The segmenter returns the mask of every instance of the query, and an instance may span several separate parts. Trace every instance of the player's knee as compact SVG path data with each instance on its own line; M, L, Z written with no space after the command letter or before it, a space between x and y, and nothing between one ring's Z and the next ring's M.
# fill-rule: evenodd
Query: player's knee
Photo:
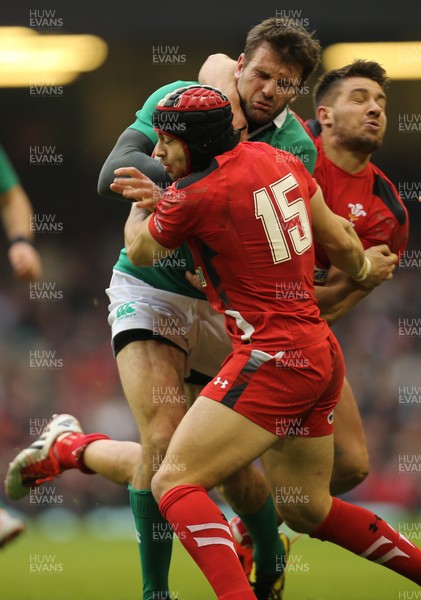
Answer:
M152 456L153 463L157 468L164 458L171 439L177 426L177 424L170 422L163 422L157 427L151 427L146 435L142 437L142 445L145 456Z
M151 484L151 490L156 502L159 502L166 490L165 491L165 486L164 482L161 477L161 475L158 470L158 472L152 477Z
M177 475L174 471L173 466L168 464L164 461L159 469L152 478L151 485L151 490L154 497L157 502L159 502L166 492L167 492L178 485L182 483L182 482L178 480Z
M313 533L324 519L329 510L329 504L320 502L317 505L309 504L282 505L279 509L280 515L287 526L299 533Z
M221 495L230 502L235 504L238 500L243 498L246 493L247 483L247 479L245 476L245 471L241 470L235 473L217 487L218 490Z
M338 460L335 459L335 463L332 475L330 488L332 495L336 495L348 492L363 482L369 474L370 469L369 458L366 450L350 454L350 453Z

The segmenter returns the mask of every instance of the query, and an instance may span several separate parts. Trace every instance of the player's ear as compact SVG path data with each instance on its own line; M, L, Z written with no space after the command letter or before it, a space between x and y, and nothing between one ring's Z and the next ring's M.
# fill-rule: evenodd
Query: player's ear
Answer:
M328 127L332 125L332 111L331 107L325 106L318 106L316 110L316 117L320 124Z
M245 61L245 56L243 52L239 57L237 61L236 67L234 73L236 78L240 77L241 74L243 70Z

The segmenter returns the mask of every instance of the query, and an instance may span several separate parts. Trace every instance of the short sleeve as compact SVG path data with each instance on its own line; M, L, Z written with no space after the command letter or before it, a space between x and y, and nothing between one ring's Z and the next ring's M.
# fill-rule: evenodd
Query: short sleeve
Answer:
M197 230L197 225L203 210L203 202L201 202L201 194L193 189L184 188L180 190L174 184L166 190L164 195L158 204L152 217L149 222L149 230L153 238L161 245L166 248L177 248L195 234Z

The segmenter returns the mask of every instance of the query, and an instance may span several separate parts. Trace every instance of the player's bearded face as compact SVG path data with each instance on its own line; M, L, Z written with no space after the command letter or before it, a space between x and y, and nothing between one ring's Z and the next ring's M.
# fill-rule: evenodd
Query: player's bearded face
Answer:
M237 87L243 110L249 123L256 126L261 126L272 121L296 95L301 86L301 79L302 69L281 63L277 55L266 42L259 46L245 64L243 53L238 60L235 74L237 79Z
M377 83L365 78L356 77L345 79L341 84L341 90L336 98L332 107L332 133L338 145L346 150L368 154L379 148L382 144L386 126L386 118L385 111L386 99L383 91Z
M155 154L159 159L170 177L173 181L188 174L188 159L185 148L181 141L172 137L158 133L158 142L155 148Z

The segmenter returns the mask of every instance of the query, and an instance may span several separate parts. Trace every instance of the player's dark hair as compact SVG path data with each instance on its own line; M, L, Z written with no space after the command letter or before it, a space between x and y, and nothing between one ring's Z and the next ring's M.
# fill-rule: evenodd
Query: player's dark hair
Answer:
M302 69L302 82L306 81L317 67L320 61L321 53L321 47L319 42L314 36L314 32L310 32L303 27L297 20L287 17L272 17L253 27L248 33L244 49L245 65L252 57L254 52L265 42L270 45L271 49L278 55L280 62L285 63L287 65Z
M385 91L390 82L383 67L377 62L358 59L353 62L341 68L332 70L322 75L317 82L313 92L313 101L316 108L327 101L331 102L336 97L340 84L344 79L352 77L361 77L369 79L379 84L383 91Z

